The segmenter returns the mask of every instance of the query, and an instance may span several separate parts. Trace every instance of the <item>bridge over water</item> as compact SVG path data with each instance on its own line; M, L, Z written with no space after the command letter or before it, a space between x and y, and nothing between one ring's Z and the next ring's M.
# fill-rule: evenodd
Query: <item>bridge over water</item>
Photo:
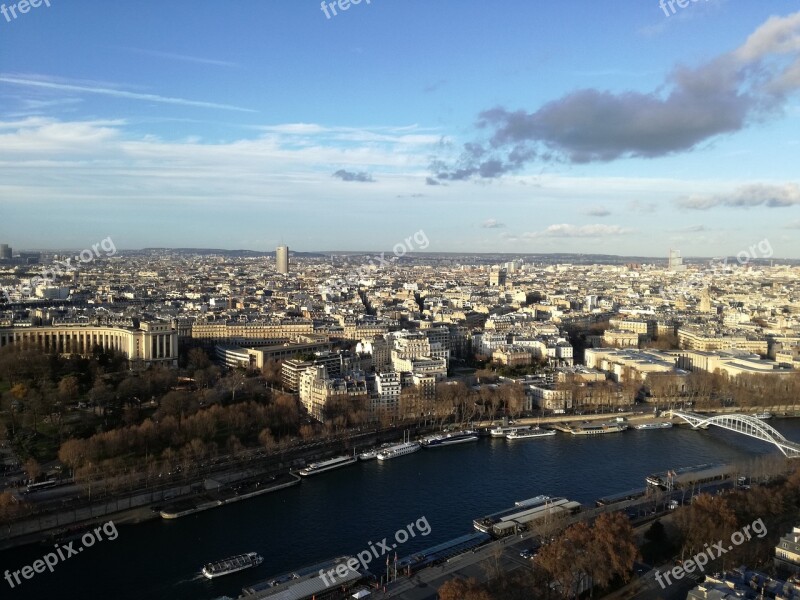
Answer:
M703 415L691 412L681 411L668 411L667 414L674 418L681 419L691 425L693 429L706 429L711 425L742 434L773 444L786 456L790 458L800 457L800 444L789 440L763 420L751 415L735 414L723 414L712 416Z

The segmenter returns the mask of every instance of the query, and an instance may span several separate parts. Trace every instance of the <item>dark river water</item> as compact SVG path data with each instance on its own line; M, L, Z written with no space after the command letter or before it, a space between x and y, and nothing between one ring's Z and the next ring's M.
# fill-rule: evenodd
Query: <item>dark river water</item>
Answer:
M666 430L634 431L595 437L574 437L565 434L511 443L501 439L482 439L476 443L419 452L385 462L360 463L313 477L293 488L172 521L156 520L139 525L119 527L117 539L100 542L54 566L54 573L44 571L12 589L3 579L1 598L208 600L224 594L236 597L244 586L331 557L366 550L369 543L393 537L396 531L422 519L431 527L428 536L418 535L397 548L400 557L473 531L471 521L477 517L509 507L515 501L541 494L562 496L589 504L602 496L644 486L644 477L651 472L712 462L730 462L778 452L772 445L714 428L705 431L676 428ZM266 559L259 567L210 582L198 575L203 563L254 550ZM54 548L44 543L0 552L0 569L13 571L31 564ZM769 422L790 439L800 441L800 420L773 420Z

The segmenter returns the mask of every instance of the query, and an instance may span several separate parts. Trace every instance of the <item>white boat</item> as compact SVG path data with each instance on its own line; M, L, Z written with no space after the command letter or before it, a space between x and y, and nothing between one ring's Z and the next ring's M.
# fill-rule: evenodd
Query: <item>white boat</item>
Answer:
M428 448L434 448L463 443L477 441L479 437L477 432L473 430L465 430L439 434L429 436L421 440L423 447Z
M525 431L518 431L510 432L505 436L507 440L517 440L528 439L552 436L556 435L556 430L552 430L540 429L539 427Z
M235 556L212 563L207 564L202 568L202 573L206 578L211 579L234 573L240 571L260 565L263 561L263 557L254 552L250 552L245 554Z
M772 413L768 412L769 411L765 411L763 412L757 413L753 416L755 417L762 420L767 420L772 418L773 417Z
M514 426L504 427L498 424L498 426L490 430L490 437L496 437L501 438L506 437L507 434L518 431L525 431L530 429L530 426Z
M382 443L379 447L368 450L358 455L359 460L363 461L367 461L371 460L376 459L378 454L384 449L392 445L388 443Z
M327 460L310 464L305 468L300 470L298 474L304 477L317 474L351 464L355 463L358 459L354 456L341 456Z
M390 446L378 452L377 457L378 461L383 461L402 456L418 451L421 447L420 442L406 442Z
M634 429L640 430L661 429L672 428L674 423L666 421L668 422L658 422L642 423L634 426Z

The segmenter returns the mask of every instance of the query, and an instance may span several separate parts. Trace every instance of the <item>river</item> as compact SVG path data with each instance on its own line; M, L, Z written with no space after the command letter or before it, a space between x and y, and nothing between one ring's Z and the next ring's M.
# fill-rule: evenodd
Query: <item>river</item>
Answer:
M396 549L400 557L472 531L471 519L512 506L515 501L541 494L564 496L591 505L601 496L644 486L644 476L655 471L712 462L730 462L779 452L774 446L715 428L703 432L677 427L666 430L634 431L595 437L575 437L561 433L551 437L513 442L487 438L474 443L418 452L389 461L361 463L312 477L293 488L172 521L155 520L138 525L120 526L115 540L106 539L56 565L53 572L39 573L11 589L3 580L4 598L114 599L205 600L225 594L236 597L243 586L322 560L367 549L370 542L393 538L396 531L424 518L431 530L427 536L417 535ZM205 562L253 550L265 558L261 566L210 582L199 576L199 570ZM0 569L18 570L54 549L49 543L16 548L0 554ZM770 420L788 439L800 440L800 419Z

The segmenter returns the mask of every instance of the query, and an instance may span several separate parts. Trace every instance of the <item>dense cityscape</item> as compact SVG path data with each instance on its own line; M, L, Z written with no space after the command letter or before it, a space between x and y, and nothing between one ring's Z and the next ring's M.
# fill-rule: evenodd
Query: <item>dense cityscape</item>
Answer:
M380 264L386 253L293 253L284 245L272 253L201 250L118 250L108 237L107 252L66 270L66 253L19 252L4 243L0 266L5 293L0 331L0 375L6 385L3 400L6 475L2 497L9 544L25 543L35 531L50 531L49 514L67 532L95 497L88 514L117 514L122 499L134 521L145 517L133 506L156 506L167 519L225 503L266 483L278 489L294 482L285 474L348 447L353 451L403 430L424 433L503 422L568 424L564 433L607 433L649 423L673 423L652 418L669 409L794 414L800 379L800 265L770 257L698 259L686 264L676 250L663 259L619 264L596 257L434 255L412 251ZM629 546L612 550L630 570L639 554L630 524L625 519L594 524ZM626 569L590 575L600 589L630 578ZM473 590L439 591L440 597L481 597L490 591L471 579ZM534 571L532 584L513 571L505 586L535 587L543 575ZM213 479L225 483L212 493L198 494L198 485ZM554 554L551 581L564 581ZM368 569L362 569L347 587L364 582ZM262 589L249 596L271 598ZM532 522L525 530L542 534Z
M800 132L800 12L793 1L662 0L569 4L509 0L501 4L373 0L128 3L8 0L0 6L0 586L3 599L208 600L800 600L800 186L796 181Z

